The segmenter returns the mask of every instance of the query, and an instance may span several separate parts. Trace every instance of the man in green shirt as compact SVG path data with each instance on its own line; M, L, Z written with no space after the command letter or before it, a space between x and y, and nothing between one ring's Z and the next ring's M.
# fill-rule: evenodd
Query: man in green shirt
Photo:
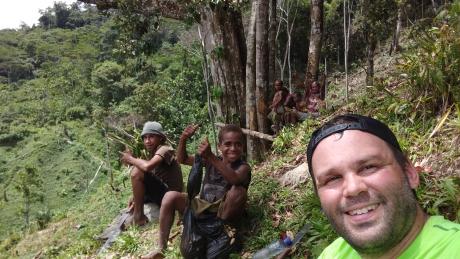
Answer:
M324 213L340 237L324 250L319 258L460 258L460 225L449 221L439 216L430 216L425 213L416 198L414 189L419 185L419 175L412 164L403 153L395 136L385 124L369 117L351 114L335 117L313 133L307 149L307 157L310 173Z

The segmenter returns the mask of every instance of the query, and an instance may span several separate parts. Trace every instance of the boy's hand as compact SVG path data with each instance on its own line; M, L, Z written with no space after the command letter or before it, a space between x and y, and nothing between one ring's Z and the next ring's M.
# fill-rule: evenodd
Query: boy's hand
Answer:
M212 153L210 145L208 140L207 137L200 143L200 144L198 148L198 153L202 158L207 159L211 156L212 156Z
M127 148L122 152L120 152L121 156L120 160L121 160L123 164L127 165L131 164L129 162L129 159L133 157L132 155L132 151Z
M134 201L133 197L130 197L129 201L128 199L128 205L127 210L128 208L128 212L132 213L134 209Z
M184 130L181 135L181 138L186 139L187 139L194 135L195 131L199 128L199 125L197 124L189 124Z

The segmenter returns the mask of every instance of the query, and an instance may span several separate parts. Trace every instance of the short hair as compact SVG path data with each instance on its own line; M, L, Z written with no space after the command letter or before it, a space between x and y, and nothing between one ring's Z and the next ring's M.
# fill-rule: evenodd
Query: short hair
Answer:
M218 138L219 144L222 143L223 137L223 135L229 132L235 132L240 134L241 136L241 140L243 137L243 133L242 129L238 126L233 124L228 124L224 126L220 129L220 130L218 134Z
M385 141L402 170L405 170L408 160L406 156L402 151L398 142L394 134L388 126L380 121L369 117L355 114L348 114L344 115L340 115L335 117L313 132L307 148L307 160L309 169L309 173L312 179L313 184L316 192L317 188L312 167L312 158L314 151L320 142L327 137L335 133L342 133L347 130L360 130L373 135Z

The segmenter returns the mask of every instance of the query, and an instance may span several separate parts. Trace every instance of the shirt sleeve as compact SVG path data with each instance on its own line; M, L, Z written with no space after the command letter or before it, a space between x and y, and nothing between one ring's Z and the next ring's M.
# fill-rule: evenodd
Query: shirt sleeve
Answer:
M174 150L172 147L166 146L160 146L160 148L156 151L155 155L157 155L161 156L166 164L170 165L173 161L175 158L174 154Z

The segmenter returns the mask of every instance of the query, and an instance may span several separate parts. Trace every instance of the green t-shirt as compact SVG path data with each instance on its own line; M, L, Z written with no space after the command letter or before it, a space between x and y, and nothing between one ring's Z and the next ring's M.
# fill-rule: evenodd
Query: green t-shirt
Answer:
M422 230L416 238L410 245L398 258L404 259L425 258L444 258L448 259L453 258L460 258L460 224L459 224L446 220L441 216L431 216L425 224ZM330 259L330 258L345 259L357 259L361 258L357 252L342 238L338 238L323 251L319 258Z

